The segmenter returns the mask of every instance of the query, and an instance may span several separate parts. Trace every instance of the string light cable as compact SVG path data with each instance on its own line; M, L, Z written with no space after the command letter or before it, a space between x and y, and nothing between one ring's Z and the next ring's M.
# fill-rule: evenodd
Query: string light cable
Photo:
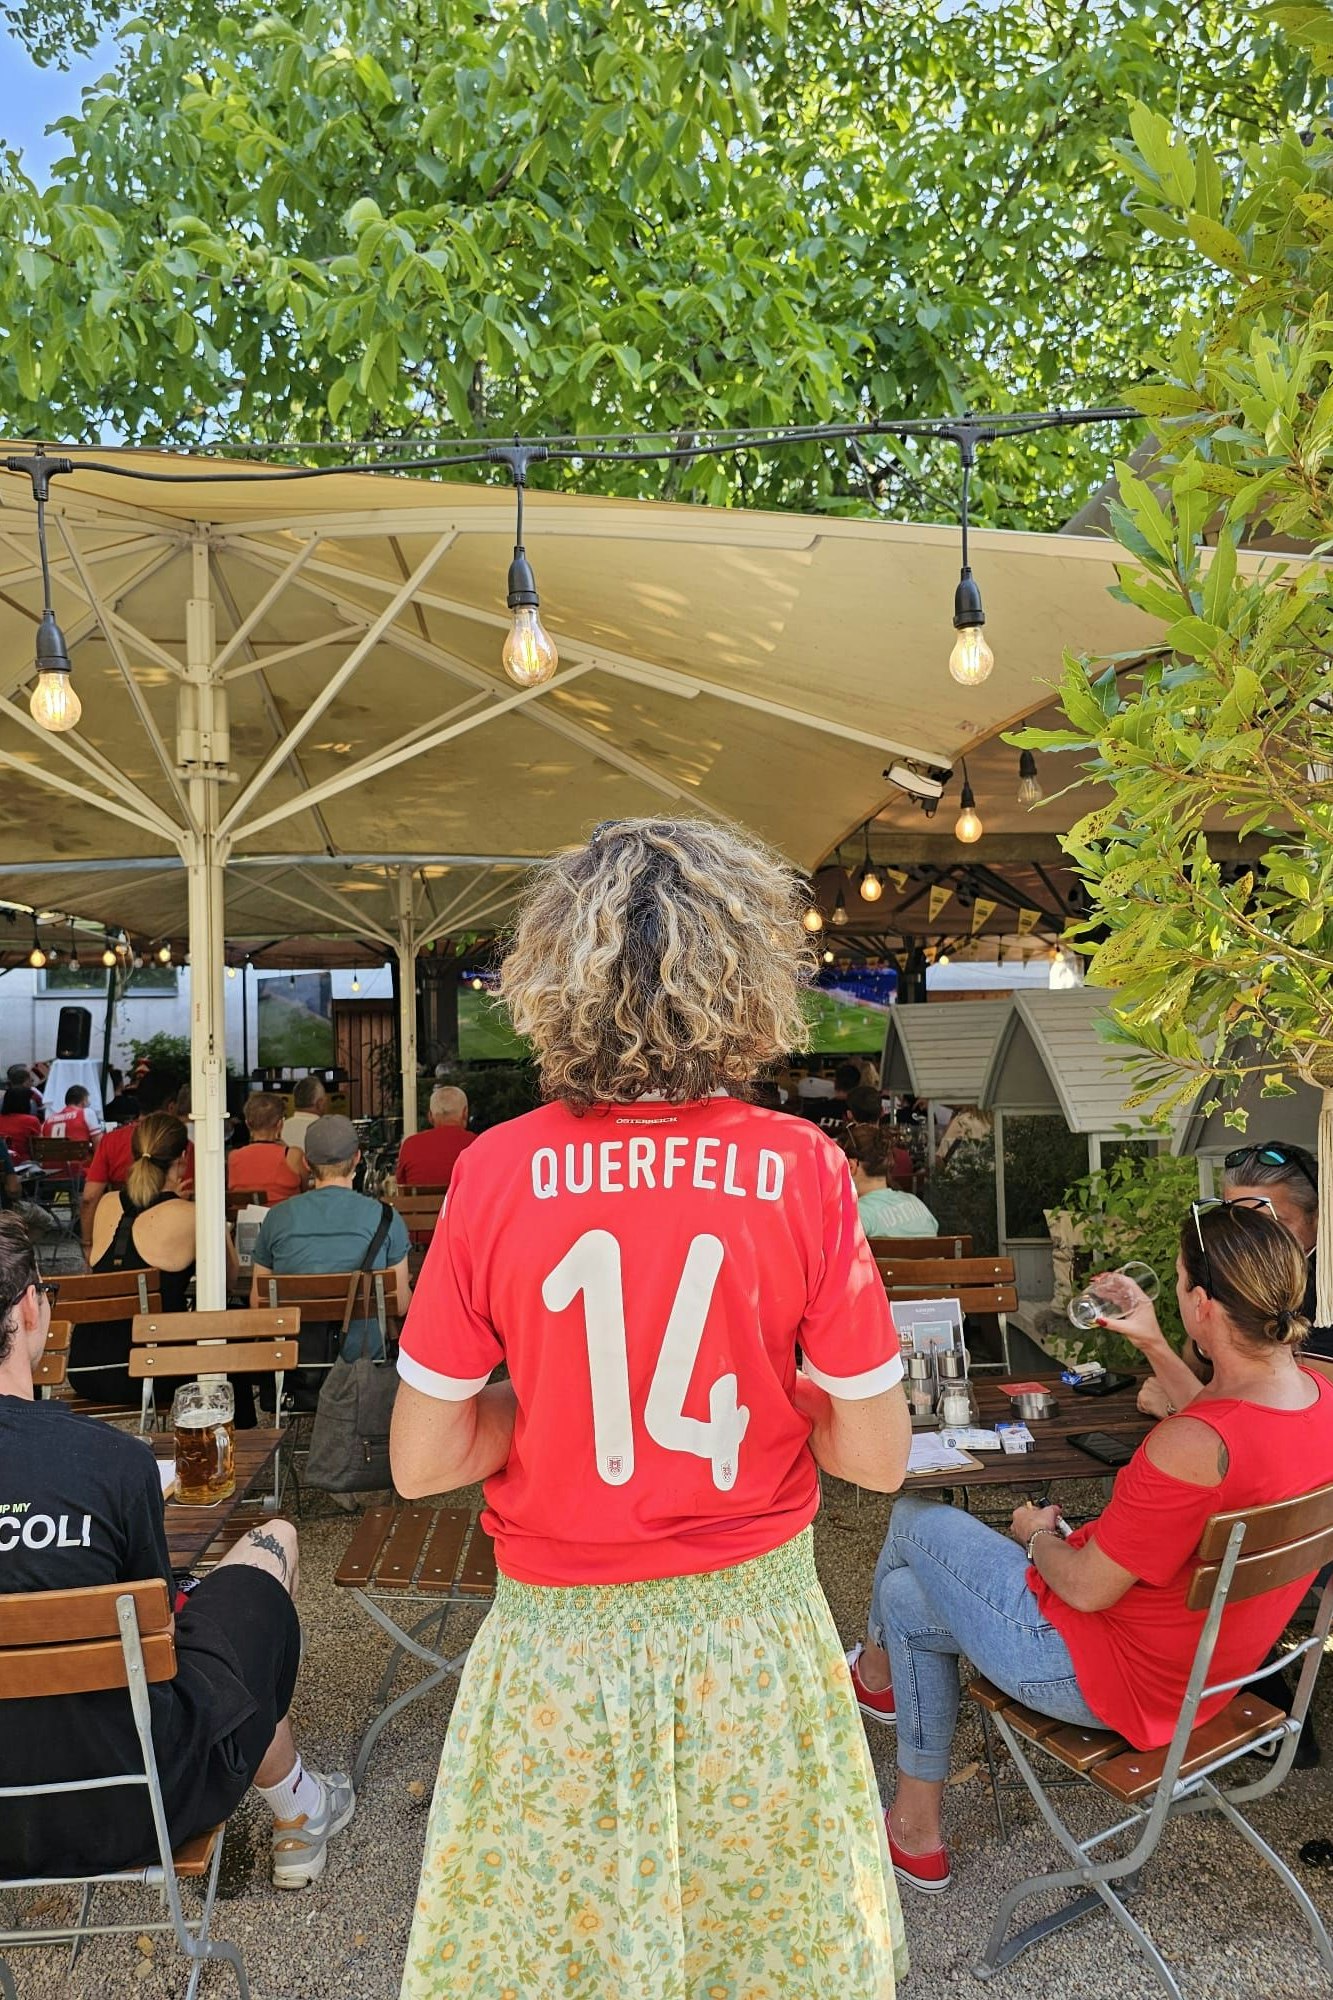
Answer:
M873 491L878 472L865 464L859 448L861 440L920 438L954 445L960 453L962 563L952 619L958 636L949 660L951 674L963 685L977 685L990 673L995 658L984 636L985 615L979 587L970 570L968 537L971 482L978 446L1065 428L1141 421L1141 413L1123 404L1099 407L949 418L878 417L851 424L772 426L680 433L653 432L494 439L460 438L413 454L414 439L337 442L253 442L220 448L238 453L343 453L331 463L247 467L225 462L200 470L198 457L179 469L126 463L134 447L112 448L91 456L69 451L50 456L42 445L0 461L5 472L29 478L35 499L44 606L36 637L32 715L41 726L55 732L74 728L81 715L66 641L54 616L44 515L52 478L86 472L152 484L280 484L358 472L383 477L451 473L470 466L505 466L515 490L516 541L508 575L507 602L514 619L501 651L505 672L522 687L542 686L558 667L558 648L540 619L538 588L523 542L523 510L529 465L554 461L584 468L600 464L678 464L816 445L845 444ZM345 457L349 449L375 455L363 460Z

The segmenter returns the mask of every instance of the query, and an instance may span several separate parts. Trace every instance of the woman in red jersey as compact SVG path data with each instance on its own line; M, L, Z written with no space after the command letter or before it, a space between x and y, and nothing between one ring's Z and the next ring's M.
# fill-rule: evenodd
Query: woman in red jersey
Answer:
M1014 1697L1043 1713L1079 1726L1110 1727L1143 1751L1166 1745L1178 1720L1205 1613L1186 1608L1202 1528L1211 1516L1291 1499L1333 1482L1333 1383L1300 1365L1306 1271L1303 1252L1263 1197L1194 1205L1181 1231L1176 1289L1184 1327L1214 1368L1185 1411L1160 1422L1116 1478L1111 1502L1097 1518L1062 1540L1056 1507L1019 1506L1008 1538L959 1510L909 1498L896 1502L872 1593L869 1641L851 1663L858 1701L867 1717L897 1725L899 1783L887 1817L891 1851L899 1877L927 1893L948 1887L951 1866L942 1842L940 1809L959 1700L958 1655ZM1208 1676L1212 1685L1233 1681L1258 1669L1312 1579L1307 1577L1226 1608ZM1158 1332L1152 1306L1133 1281L1113 1272L1096 1281L1126 1309L1113 1325L1137 1343ZM1200 1704L1199 1721L1207 1722L1230 1698L1225 1691Z
M841 1650L812 1562L819 1468L885 1492L900 1484L909 1438L897 1341L842 1155L815 1126L725 1094L802 1040L800 990L810 966L798 881L783 863L730 829L702 821L618 821L544 867L520 917L501 983L515 1027L533 1042L548 1103L484 1134L460 1157L404 1331L391 1453L398 1490L416 1496L483 1480L500 1577L495 1606L471 1649L444 1747L402 1991L413 2000L476 1992L672 2000L747 1987L814 2000L889 2000L907 1961L874 1782Z

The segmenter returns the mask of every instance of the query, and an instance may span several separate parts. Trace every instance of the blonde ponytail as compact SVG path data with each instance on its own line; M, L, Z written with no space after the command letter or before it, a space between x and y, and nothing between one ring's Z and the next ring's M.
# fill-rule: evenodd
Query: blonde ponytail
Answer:
M183 1121L168 1113L159 1112L145 1115L134 1125L132 1135L132 1160L126 1180L126 1190L133 1208L144 1210L161 1195L169 1169L184 1153L188 1144L188 1133Z

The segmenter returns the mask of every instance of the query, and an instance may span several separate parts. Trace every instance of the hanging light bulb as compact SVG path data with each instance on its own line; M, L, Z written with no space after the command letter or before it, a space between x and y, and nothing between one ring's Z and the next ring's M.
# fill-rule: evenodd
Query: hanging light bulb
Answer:
M38 677L30 698L30 714L41 727L56 734L72 729L81 718L82 706L71 680L71 664L66 641L53 611L45 520L45 513L51 478L55 473L74 470L68 459L48 459L39 446L31 458L10 460L8 469L28 472L36 505L37 540L43 581L43 609L35 637L35 665Z
M156 955L159 964L163 966L171 965L172 958L172 948L169 942L164 942L159 948Z
M954 827L955 836L960 842L971 844L980 839L984 830L983 824L977 811L975 797L968 779L964 760L963 769L963 783L960 799L960 812Z
M351 983L351 991L355 994L360 992L361 988L359 976L354 973Z
M994 666L994 654L978 625L962 628L950 654L949 671L955 681L964 686L978 686L987 679ZM964 584L960 582L956 599L964 591Z
M868 823L865 830L865 856L863 866L857 878L858 893L863 901L873 903L879 900L883 893L883 880L875 868L870 855Z
M104 968L109 969L115 968L118 962L118 955L114 944L109 934L106 938L104 948L101 954L101 962Z
M540 687L554 676L559 662L557 647L541 622L535 578L523 546L523 514L527 464L534 457L544 457L547 453L515 446L499 448L490 455L510 465L516 496L516 529L514 553L508 573L507 603L514 620L502 648L502 661L509 678L524 688Z
M226 975L228 979L234 980L237 976L237 968L233 965L228 965L226 969Z
M48 964L48 954L43 950L34 926L34 934L32 947L28 956L28 965L34 969L42 969Z
M975 686L986 680L994 665L993 653L982 632L985 616L980 591L970 568L968 535L969 519L970 478L975 459L976 433L965 427L958 435L962 465L961 526L961 572L955 595L953 624L958 635L949 658L949 671L954 680L963 686Z
M822 960L825 965L832 965L835 961L835 953L831 948L827 948L823 951Z
M471 987L474 992L482 992L484 983L480 977L474 977L471 982Z
M817 904L812 903L805 911L802 918L802 922L805 929L810 935L816 935L824 930L824 917Z
M848 916L844 892L841 885L838 890L830 920L834 927L843 927L848 923Z
M1018 803L1029 808L1040 802L1044 795L1038 774L1035 756L1031 750L1025 749L1020 752L1019 768Z
M951 961L949 953L941 949L937 953L935 962L940 967L947 967Z

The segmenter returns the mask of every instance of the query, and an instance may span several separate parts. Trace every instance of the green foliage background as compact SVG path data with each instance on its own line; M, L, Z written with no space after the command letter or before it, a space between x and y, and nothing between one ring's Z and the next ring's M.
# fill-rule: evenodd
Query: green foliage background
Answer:
M1197 233L1145 231L1126 209L1112 150L1134 98L1162 105L1228 163L1278 119L1300 124L1318 99L1307 54L1245 0L1010 0L966 10L940 0L742 0L685 8L670 0L315 1L275 11L259 0L153 0L118 30L115 64L61 128L68 147L44 187L0 151L0 415L11 434L174 442L389 440L520 429L606 433L653 427L686 445L701 428L1120 400L1158 331L1208 279ZM886 448L862 473L843 447L737 461L595 468L601 489L833 510L875 503L917 517L953 513L954 467ZM1028 439L988 450L976 490L978 514L1003 525L1057 526L1104 475L1112 439L1096 431ZM12 0L6 18L43 61L87 48L120 11L101 0ZM541 473L588 485L589 467Z

